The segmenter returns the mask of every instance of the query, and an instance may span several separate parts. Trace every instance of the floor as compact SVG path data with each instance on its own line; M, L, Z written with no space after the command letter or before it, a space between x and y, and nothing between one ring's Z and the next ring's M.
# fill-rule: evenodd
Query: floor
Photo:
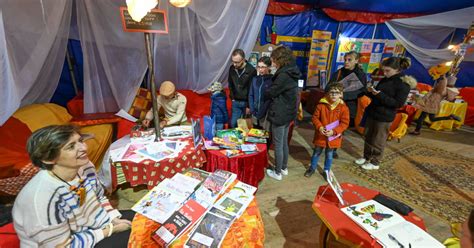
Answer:
M314 132L310 122L303 122L295 128L290 146L289 173L282 181L277 181L267 177L260 183L258 191L256 195L265 226L265 247L318 247L318 235L321 222L312 209L311 205L318 187L324 184L323 178L316 173L310 178L303 177L306 167L309 163L312 149L311 143ZM409 143L414 141L427 143L464 156L474 158L474 128L464 127L460 130L454 131L438 131L423 129L421 136L405 136L400 144L394 141L390 142L386 152L396 149L405 143ZM349 130L345 135L343 147L339 150L340 159L334 160L333 171L340 182L349 182L369 187L368 183L353 177L345 171L339 168L342 164L350 163L362 154L363 141L359 134ZM420 210L415 209L415 213L423 218L430 234L441 241L451 236L449 224L440 219ZM128 209L146 193L146 188L125 188L117 190L115 195L119 208ZM270 162L273 162L273 152L269 152L271 156Z

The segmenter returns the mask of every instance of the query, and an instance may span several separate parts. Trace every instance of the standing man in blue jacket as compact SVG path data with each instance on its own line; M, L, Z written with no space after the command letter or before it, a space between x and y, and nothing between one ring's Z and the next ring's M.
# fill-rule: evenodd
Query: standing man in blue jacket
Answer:
M248 107L248 97L250 85L252 78L257 75L255 68L246 61L244 51L241 49L237 49L232 52L231 61L232 59L232 65L230 66L228 80L230 92L230 97L232 101L232 113L230 125L234 129L237 125L237 120L245 114L249 114L250 110Z

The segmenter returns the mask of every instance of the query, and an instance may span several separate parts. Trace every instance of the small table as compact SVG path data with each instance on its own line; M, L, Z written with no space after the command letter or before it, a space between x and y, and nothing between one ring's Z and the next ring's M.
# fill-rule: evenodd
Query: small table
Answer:
M158 162L148 159L143 160L138 163L127 161L123 161L109 162L109 151L127 145L130 141L130 137L126 135L112 144L104 157L98 176L100 180L108 190L115 190L118 184L129 182L132 187L143 184L147 185L148 189L151 189L164 179L166 178L170 178L175 174L181 172L190 167L197 168L202 167L206 160L205 154L202 150L202 146L201 145L195 148L191 138L185 139L188 143L184 149L179 153L177 157L164 159Z
M223 240L221 247L264 247L264 241L265 237L263 221L255 198L254 198L240 218L234 221ZM131 234L130 235L128 247L152 248L156 247L160 247L151 237L154 232L160 227L160 224L151 220L140 214L136 214L132 222ZM171 247L183 247L188 238L189 231L172 243Z
M312 207L323 223L320 230L319 239L320 247L331 247L331 243L336 241L352 247L352 246L363 247L383 247L373 239L367 232L354 222L341 211L342 206L339 205L339 202L335 194L330 188L326 190L327 185L324 185L319 187L318 191L313 202ZM343 183L341 185L344 191L344 200L350 204L356 204L373 198L380 192L369 189L353 184ZM407 216L403 216L406 220L411 222L424 230L426 230L423 220L412 212Z
M268 164L268 160L267 149L266 144L257 144L258 151L254 153L245 155L241 155L229 158L218 150L206 150L207 163L202 167L209 172L213 172L218 169L222 169L237 174L237 179L245 183L249 184L258 188L258 183L265 177L264 171Z

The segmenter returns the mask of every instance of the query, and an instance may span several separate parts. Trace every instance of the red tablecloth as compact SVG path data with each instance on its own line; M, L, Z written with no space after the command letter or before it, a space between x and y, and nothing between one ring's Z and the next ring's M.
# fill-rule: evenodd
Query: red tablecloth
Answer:
M322 194L326 188L327 184L319 187L318 191L313 202L312 207L324 224L321 228L319 240L321 247L325 247L326 241L329 232L340 242L351 246L370 247L382 247L364 230L343 213L340 209L339 202L334 192L329 187L324 194ZM343 183L341 186L345 192L343 195L345 201L352 205L374 198L380 192L369 189L353 184ZM422 229L426 230L423 220L412 212L407 216L402 216L408 221L413 223Z
M257 144L258 152L252 154L246 155L242 155L234 157L229 158L217 150L206 150L207 162L204 167L204 170L211 172L213 172L218 169L226 170L237 174L237 178L241 181L248 184L258 187L258 183L264 178L264 171L268 164L268 158L267 153L266 144Z
M176 158L165 159L158 162L147 159L137 163L126 161L115 162L111 167L112 179L112 186L115 191L117 185L124 182L117 179L118 171L119 170L123 171L125 181L130 183L131 187L144 184L147 185L148 189L151 189L164 179L166 178L170 178L175 174L181 172L190 167L198 168L202 167L206 160L205 154L202 150L202 146L198 146L195 150L192 140L188 139L188 144Z

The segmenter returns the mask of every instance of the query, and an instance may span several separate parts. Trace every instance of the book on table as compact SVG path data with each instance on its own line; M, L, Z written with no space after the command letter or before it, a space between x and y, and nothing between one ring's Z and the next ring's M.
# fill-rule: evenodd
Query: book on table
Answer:
M364 202L346 207L340 210L365 230L384 247L434 247L443 247L440 243L424 231L415 225L405 220L404 218L394 211L383 205L373 200L369 200Z

